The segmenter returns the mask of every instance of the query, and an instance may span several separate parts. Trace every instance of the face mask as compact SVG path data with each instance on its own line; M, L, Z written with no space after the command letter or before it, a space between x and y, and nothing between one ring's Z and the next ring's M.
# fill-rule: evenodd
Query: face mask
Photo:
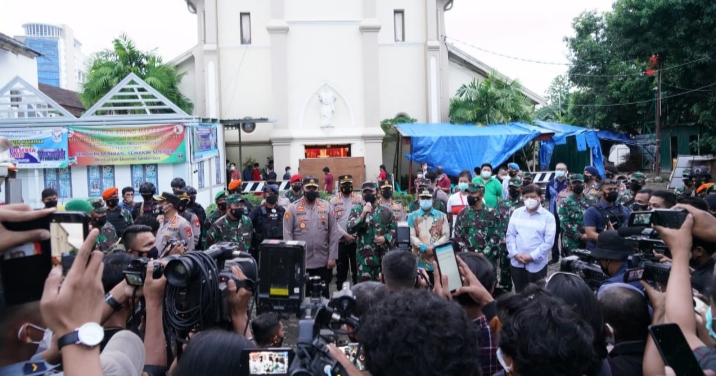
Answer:
M149 195L142 194L141 196L145 202L151 201L153 199L153 195L151 194L147 194Z
M44 332L42 340L38 342L32 341L31 343L39 345L35 353L35 354L39 354L50 348L52 341L53 332L49 328L45 329L35 325L27 323L22 326L18 332L18 340L23 341L25 340L20 336L24 330L26 326L34 329L40 331Z
M186 210L186 206L185 204L181 204L178 206L178 210L180 213L184 213Z
M191 196L190 199L190 201L189 201L191 205L194 205L195 203L196 198L195 196Z
M160 215L164 214L165 210L163 206L161 206L157 205L154 210L153 213L156 215Z
M386 190L381 192L382 197L386 199L391 199L393 194L393 191L391 190Z
M481 173L481 177L484 179L489 179L492 175L493 174L489 171L482 171Z
M458 189L461 191L466 191L468 187L468 183L465 183L463 182L458 184Z
M564 177L565 175L565 171L557 170L555 173L556 178L560 179Z
M630 190L634 191L632 192L637 192L642 189L642 186L640 184L633 182L630 185Z
M525 205L529 210L533 210L537 208L539 205L539 200L530 198L525 200L524 201Z
M285 174L289 174L290 175L291 174L291 170L289 170L285 172L287 173Z
M275 195L271 195L266 198L266 202L269 204L273 205L277 203L278 199L279 198Z
M576 185L572 187L572 191L577 194L580 194L584 192L585 186L580 184L581 185Z
M705 317L706 324L706 328L708 331L710 337L714 339L716 339L716 334L713 330L713 323L712 310L711 306L709 306L706 312L706 319Z
M467 202L469 206L473 206L477 204L478 200L478 198L477 197L469 196L467 198Z
M240 219L243 215L243 208L240 208L236 209L231 209L230 213L232 214L230 215L236 219Z
M593 178L593 176L589 175L584 175L585 182L586 181L591 181Z
M45 202L45 208L55 208L57 206L58 202L57 200L50 200Z
M349 194L353 192L353 187L351 186L345 186L341 187L341 192L345 194Z
M647 209L648 205L644 204L635 203L633 204L632 205L632 211L644 211Z
M608 173L604 175L607 177L605 178L609 179L613 179L615 175L612 173Z
M154 259L158 258L159 254L158 250L155 245L149 251L139 252L139 257L154 258Z
M227 207L227 205L224 201L223 203L218 203L217 205L218 209L222 211L226 211Z
M119 199L109 199L111 200L106 200L106 205L110 208L114 208L118 205L119 201Z
M101 217L97 218L94 221L96 225L96 227L100 228L104 226L106 224L107 220L106 216Z
M509 196L514 199L515 197L516 199L519 195L519 191L516 189L510 189L509 192Z
M308 202L314 202L317 198L319 194L318 195L318 191L307 191L306 193L305 191L305 196Z
M532 181L523 181L523 186L526 186L532 184Z
M608 202L613 203L617 200L618 196L618 192L614 191L606 194L605 199Z
M422 210L427 211L431 210L432 206L432 200L420 200L420 206Z
M514 177L517 176L517 171L509 171L508 174L510 177Z
M295 192L299 192L301 190L302 186L300 185L292 185L292 190Z
M375 195L372 193L367 193L363 195L364 201L365 201L372 204L375 200Z

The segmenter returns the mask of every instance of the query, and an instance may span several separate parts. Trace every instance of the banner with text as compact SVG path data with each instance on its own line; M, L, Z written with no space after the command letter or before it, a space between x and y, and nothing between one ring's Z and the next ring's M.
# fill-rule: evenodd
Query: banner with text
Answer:
M11 157L17 161L19 168L64 168L68 166L67 129L59 129L41 130L4 130L0 131L0 136L7 137L13 146L10 150Z
M198 124L192 128L192 150L194 162L218 155L219 154L217 134L217 124Z
M95 165L161 164L168 163L181 163L186 161L185 128L183 124L135 128L119 128L109 129L78 127L70 127L68 138L69 164L90 166Z

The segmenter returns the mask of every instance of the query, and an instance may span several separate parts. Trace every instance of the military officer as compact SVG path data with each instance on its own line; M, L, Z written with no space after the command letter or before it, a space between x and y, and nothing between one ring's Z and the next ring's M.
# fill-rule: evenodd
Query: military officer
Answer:
M443 213L447 214L447 209L445 203L441 200L440 200L435 197L435 192L432 199L433 209L437 210ZM420 204L420 199L416 193L416 200L411 202L408 206L407 211L408 214L416 211L421 209ZM421 184L418 188L417 192L422 191L426 187L430 187L429 183L421 182ZM426 180L429 182L429 179L424 179Z
M271 239L283 239L283 219L285 215L286 209L278 205L279 199L279 192L276 186L270 185L265 185L263 189L265 198L264 203L257 207L251 212L249 217L252 223L254 233L252 240L251 252L255 259L259 261L259 246L264 240Z
M92 210L89 214L91 228L96 228L100 229L100 233L96 241L97 246L101 252L107 252L118 240L116 230L112 224L107 221L107 217L106 215L107 209L102 199L90 199L88 202L92 205Z
M157 206L154 212L160 224L156 237L155 246L162 257L170 250L168 246L172 241L181 241L185 243L187 251L194 251L193 231L188 221L178 214L178 209L180 205L180 199L175 195L164 191L161 195L154 198L157 202Z
M319 276L323 283L323 296L329 298L329 288L332 277L332 270L335 266L338 258L338 240L340 233L336 228L336 221L330 203L319 198L319 180L312 176L308 176L303 179L302 186L304 190L301 197L291 204L284 215L283 230L284 240L301 240L306 242L306 270L310 276ZM294 176L291 180L295 186Z
M339 175L338 180L340 189L340 193L332 198L330 202L333 208L333 214L336 219L337 224L336 228L340 236L338 247L338 257L336 277L336 285L339 290L342 288L342 284L347 280L348 271L350 268L352 279L352 283L357 285L357 274L358 276L356 253L356 236L347 232L347 224L349 216L353 206L361 204L361 196L353 191L353 182L352 175Z
M294 174L290 179L291 189L287 191L284 195L284 197L288 198L291 203L295 202L302 198L304 193L303 190L303 185L302 181L306 181L298 174Z
M228 192L224 190L219 192L215 195L215 199L216 209L210 214L207 217L203 224L203 229L205 233L207 233L212 224L225 215L227 211L226 197L228 197Z
M500 273L497 288L503 291L508 292L512 290L512 282L510 265L510 261L505 241L505 237L509 220L513 212L524 205L521 193L522 185L522 181L519 177L515 177L508 180L508 194L507 199L499 202L497 210L500 217L500 228L499 233L502 238L499 245L500 249L499 257ZM565 191L564 189L560 194Z
M599 191L601 176L599 172L595 167L591 166L586 166L584 170L583 179L584 177L585 188L584 195L595 199L595 201L598 201L600 196L600 189Z
M587 236L584 227L584 212L591 206L596 203L596 199L592 196L584 195L585 185L583 174L572 174L569 179L570 193L567 197L558 203L558 213L562 234L562 241L561 246L563 255L570 255L576 249L586 249Z
M187 193L190 197L190 201L187 207L187 211L195 214L198 218L201 225L206 221L207 215L205 210L201 204L196 201L197 190L191 186L187 186L183 189L185 189ZM202 244L205 237L205 231L202 225L199 241L196 245Z
M134 204L134 208L132 214L133 219L135 219L141 215L153 216L157 203L154 199L154 195L156 194L156 188L153 183L149 182L145 182L140 185L139 192L143 199L143 202Z
M467 200L468 205L459 212L455 220L454 233L454 240L462 250L474 252L483 253L490 262L497 268L497 264L500 242L505 234L500 234L501 224L501 220L499 214L495 209L488 206L483 202L484 192L484 187L478 184L470 183L467 190L468 195Z
M133 221L133 218L130 212L124 209L119 206L119 201L118 188L115 187L106 189L101 196L105 201L107 208L106 215L107 221L113 225L116 231L117 236L121 238L122 235L127 227L132 225Z
M261 205L264 205L266 201L266 196L267 192L266 188L267 186L271 186L275 188L277 193L278 192L279 186L277 182L275 181L266 181L266 182L263 189L263 194L264 198L261 203ZM283 196L277 194L277 205L285 209L291 204L291 201L287 198Z
M533 173L526 171L522 173L522 185L524 186L529 185L533 183L534 175Z
M393 193L393 189L392 185L389 180L379 181L379 187L381 196L379 199L379 204L389 209L393 214L395 218L396 222L405 221L406 215L402 204L397 202L392 199Z
M636 172L632 174L631 181L627 189L621 192L621 196L618 201L623 205L624 205L630 208L634 202L634 199L637 193L642 189L645 184L646 177L641 172Z
M188 211L187 207L190 202L190 197L185 189L179 189L174 191L174 194L180 199L180 203L178 207L178 214L188 221L192 228L192 233L194 242L194 246L196 250L201 234L201 223L197 215Z
M219 219L212 225L207 234L206 245L207 248L214 244L222 242L233 242L238 243L240 251L249 252L251 247L251 241L253 234L253 227L248 215L244 210L245 199L239 195L235 194L228 197L226 201L228 208L227 214Z
M377 203L376 198L377 185L373 182L364 182L362 188L364 204L354 205L350 213L347 225L347 232L356 236L357 247L358 275L359 281L377 281L381 270L382 256L394 247L396 240L397 222L391 210Z
M694 195L695 191L690 169L685 169L682 173L682 178L683 186L678 187L674 190L674 194L678 197L690 197Z

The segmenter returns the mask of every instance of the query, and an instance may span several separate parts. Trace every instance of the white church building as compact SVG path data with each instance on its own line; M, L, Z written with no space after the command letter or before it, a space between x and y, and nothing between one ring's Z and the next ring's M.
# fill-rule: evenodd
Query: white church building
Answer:
M195 116L223 119L266 118L271 120L241 134L243 158L252 157L263 165L268 157L273 157L279 177L287 165L296 171L299 159L326 156L365 157L366 176L373 177L381 164L391 165L395 152L383 149L380 121L404 114L424 123L448 122L449 100L461 85L487 76L492 69L467 53L445 42L445 12L452 8L453 0L184 0L189 11L197 15L199 44L172 61L179 71L186 73L180 89L195 103ZM239 130L225 130L227 159L239 163ZM539 95L523 88L523 93L535 104L544 104L545 100Z

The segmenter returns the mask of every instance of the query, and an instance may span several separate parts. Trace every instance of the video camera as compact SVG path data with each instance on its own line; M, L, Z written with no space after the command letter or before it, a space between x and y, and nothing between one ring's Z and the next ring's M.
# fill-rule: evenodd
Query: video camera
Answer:
M304 302L306 283L306 243L302 241L264 240L259 247L259 265L260 281L257 287L257 313L272 312L283 314L295 314L300 318ZM313 292L314 286L308 289Z
M132 259L127 268L122 272L128 285L138 287L143 286L146 278L147 266L150 259L145 257L145 258ZM155 260L152 274L154 279L161 278L164 272L164 266ZM172 256L170 257L174 258L177 256Z
M609 278L602 270L600 266L593 263L588 251L574 250L574 255L562 258L560 264L560 271L565 272L571 272L581 277L594 291L598 290L602 283Z
M628 257L627 264L627 269L624 275L624 282L627 283L638 281L640 280L651 281L662 284L667 284L671 269L671 263L661 263L657 261L651 256L647 254L638 253Z
M654 252L670 256L668 249L665 244L661 239L660 234L651 226L659 226L676 229L680 228L687 216L688 212L682 209L675 210L667 209L655 209L650 211L639 211L631 213L627 227L622 227L617 230L620 237L624 238L628 245L638 248L641 252L650 254Z

